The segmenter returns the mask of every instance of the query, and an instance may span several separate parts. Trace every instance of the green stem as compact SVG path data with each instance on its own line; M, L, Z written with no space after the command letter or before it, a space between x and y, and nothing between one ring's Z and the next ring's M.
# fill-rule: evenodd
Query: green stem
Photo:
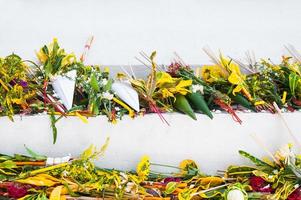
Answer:
M181 168L169 165L161 164L153 163L149 163L154 166L159 166L172 168L181 170Z

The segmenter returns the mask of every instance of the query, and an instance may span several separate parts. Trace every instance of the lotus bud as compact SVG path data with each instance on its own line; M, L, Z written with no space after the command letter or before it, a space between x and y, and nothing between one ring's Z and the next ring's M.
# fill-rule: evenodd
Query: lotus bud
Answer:
M245 200L245 196L243 192L241 190L237 189L232 189L234 190L230 190L227 195L226 199L229 200Z

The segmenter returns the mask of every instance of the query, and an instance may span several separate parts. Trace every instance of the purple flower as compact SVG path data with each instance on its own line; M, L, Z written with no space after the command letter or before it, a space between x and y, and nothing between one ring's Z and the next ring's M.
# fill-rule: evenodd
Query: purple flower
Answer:
M23 88L28 87L28 83L26 81L22 80L20 80L18 84L23 87Z

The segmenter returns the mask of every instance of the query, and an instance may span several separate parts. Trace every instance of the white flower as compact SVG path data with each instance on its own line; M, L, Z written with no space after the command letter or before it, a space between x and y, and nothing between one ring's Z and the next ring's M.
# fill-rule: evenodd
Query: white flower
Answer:
M85 162L83 165L85 169L88 169L88 166Z
M125 173L121 172L120 171L121 180L121 184L126 184L124 183L128 182L128 177Z
M68 171L64 170L62 173L62 174L65 178L69 173Z
M102 85L106 85L108 82L108 80L106 79L102 79L101 83Z
M110 100L112 100L114 96L114 95L106 91L107 92L103 92L102 94L103 98Z
M229 191L227 195L227 200L244 200L245 198L245 197L242 191L238 189L234 189L230 191Z
M203 91L204 87L201 85L192 85L192 92L195 93L199 91L202 95L204 92Z
M125 189L126 192L129 193L134 189L135 185L134 183L130 182L128 182Z

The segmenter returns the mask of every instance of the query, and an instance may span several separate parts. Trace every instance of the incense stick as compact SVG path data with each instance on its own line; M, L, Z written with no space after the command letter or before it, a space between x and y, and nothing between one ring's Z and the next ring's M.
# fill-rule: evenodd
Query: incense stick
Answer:
M137 79L133 69L132 66L133 65L129 63L129 66L132 73L133 78L136 79Z
M294 58L296 61L301 62L301 56L297 50L296 50L294 46L289 44L290 45L285 46L287 45L284 46L287 50Z
M301 145L297 138L296 137L293 133L285 119L281 112L281 111L276 103L277 102L273 102L273 105L277 113L281 119L283 123L288 131L289 134L301 150Z
M94 36L90 36L92 37L89 37L84 47L84 50L80 58L81 62L84 62L85 61L90 49L94 39Z
M137 57L134 57L134 58L145 66L149 69L151 70L151 67L149 66Z
M263 149L274 161L276 163L280 165L279 161L278 161L267 147L263 141L254 133L252 134L251 135L251 136L258 145L262 148L263 148Z

